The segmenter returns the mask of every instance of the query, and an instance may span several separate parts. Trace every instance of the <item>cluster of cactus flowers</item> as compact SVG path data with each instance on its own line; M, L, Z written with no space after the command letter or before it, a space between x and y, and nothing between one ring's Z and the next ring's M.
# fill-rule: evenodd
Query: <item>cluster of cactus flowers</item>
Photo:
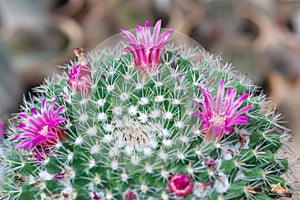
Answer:
M136 35L126 30L121 30L120 39L115 48L107 46L87 54L80 48L73 50L77 59L65 67L67 73L52 76L46 80L44 84L36 89L37 96L25 101L19 114L12 120L7 139L3 140L2 148L10 150L9 155L1 158L6 174L0 189L0 199L41 199L45 200L68 199L92 200L111 199L137 200L170 199L246 199L261 200L291 197L293 192L293 160L290 161L287 155L289 137L287 131L276 123L279 119L263 95L257 92L257 87L251 84L241 75L231 69L230 65L221 63L219 58L215 58L207 53L202 48L190 43L182 36L172 30L166 30L161 33L161 19L152 30L147 21L144 26L136 26Z

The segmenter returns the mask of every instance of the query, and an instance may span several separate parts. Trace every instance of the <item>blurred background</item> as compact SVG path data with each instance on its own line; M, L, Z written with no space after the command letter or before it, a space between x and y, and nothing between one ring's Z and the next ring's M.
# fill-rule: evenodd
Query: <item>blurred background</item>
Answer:
M283 115L282 123L293 131L293 143L300 144L300 0L178 0L0 0L0 119L4 120L9 118L10 114L17 111L23 94L28 94L31 88L43 82L44 77L58 71L57 65L63 65L73 58L72 49L76 47L82 47L86 50L91 50L98 44L109 37L119 33L120 28L131 29L147 20L153 25L157 19L163 19L163 26L174 29L188 35L197 41L205 48L215 55L222 55L224 62L232 62L234 67L241 71L254 81L273 100L275 108ZM295 145L299 153L300 146Z

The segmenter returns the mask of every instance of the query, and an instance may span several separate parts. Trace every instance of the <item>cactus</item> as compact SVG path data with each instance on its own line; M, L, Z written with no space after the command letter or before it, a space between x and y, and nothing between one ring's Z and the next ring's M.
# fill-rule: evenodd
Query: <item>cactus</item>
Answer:
M6 171L4 183L0 188L0 193L3 199L52 199L77 199L81 200L118 199L130 200L155 199L250 199L254 200L273 199L292 196L295 176L294 160L287 156L289 136L288 131L277 123L280 118L274 111L263 94L259 93L257 87L246 80L244 76L233 70L229 64L222 64L219 58L211 56L192 40L172 30L166 30L160 34L160 19L152 30L147 23L136 27L136 37L131 31L121 30L121 34L105 42L88 54L79 48L73 50L77 59L64 67L66 72L54 75L46 80L44 84L36 89L37 95L29 100L25 100L19 114L12 121L8 136L3 142L4 148L11 149L9 155L1 159Z

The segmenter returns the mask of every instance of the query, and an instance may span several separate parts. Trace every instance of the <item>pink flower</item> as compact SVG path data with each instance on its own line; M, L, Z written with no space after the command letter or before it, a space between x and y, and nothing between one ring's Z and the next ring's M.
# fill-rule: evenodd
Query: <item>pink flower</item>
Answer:
M86 94L89 94L91 89L92 80L91 79L91 68L89 64L89 63L83 66L80 64L77 65L72 67L72 70L70 74L69 72L69 77L68 84L71 89L71 90L79 92Z
M96 192L93 192L93 200L101 200L101 197L96 194Z
M236 89L228 89L225 96L225 100L223 99L225 90L224 80L220 80L219 86L216 99L213 98L212 94L202 88L198 89L203 93L204 97L204 105L194 100L190 100L195 103L200 107L200 111L193 113L193 117L198 117L202 119L202 123L201 124L203 128L203 132L208 140L214 139L225 134L227 135L232 132L232 126L237 125L247 125L249 117L242 115L255 107L253 106L246 106L237 111L242 104L249 96L247 93L241 96L234 102L236 95Z
M134 191L129 190L127 191L126 191L123 197L123 200L138 200L138 196L137 195Z
M173 32L173 30L168 30L159 35L161 27L161 20L158 20L153 30L153 35L151 32L149 24L146 20L144 27L137 25L136 28L136 37L130 32L126 30L121 30L122 35L121 37L126 39L129 41L129 45L125 49L125 51L131 53L134 58L135 64L142 74L146 74L150 72L151 73L157 70L158 64L160 63L161 53L162 50L167 43L168 39Z
M65 173L59 173L55 174L53 178L55 179L53 180L61 180L65 179L66 175L65 177Z
M67 176L66 171L64 166L61 166L63 170L59 173L55 174L53 177L54 180L62 180L66 179Z
M205 161L205 165L210 168L213 169L214 169L218 166L217 165L216 159L206 159Z
M0 122L0 137L1 139L4 135L4 129L3 131L4 124L1 120Z
M78 58L78 65L72 67L72 69L71 73L68 74L69 77L68 84L71 89L71 90L79 92L86 94L89 94L91 89L92 82L91 77L91 66L89 62L87 60L83 52L83 49L81 48L75 48L73 51L74 55Z
M191 193L193 189L193 184L192 180L191 180L184 174L175 174L174 177L173 175L169 181L168 187L170 191L170 192L175 193L176 196L181 197L185 197Z
M17 145L16 145L15 149L19 149L20 147L24 146L24 150L29 149L31 150L38 145L44 148L46 148L56 143L56 141L64 136L64 134L59 125L59 124L63 122L67 119L59 116L60 113L65 106L61 106L54 110L55 102L56 104L57 99L52 102L48 109L46 107L46 98L44 98L41 106L41 110L40 114L36 108L32 108L30 111L32 116L25 113L20 113L19 115L24 121L24 123L20 124L18 128L19 131L23 131L12 139L14 140L24 139Z

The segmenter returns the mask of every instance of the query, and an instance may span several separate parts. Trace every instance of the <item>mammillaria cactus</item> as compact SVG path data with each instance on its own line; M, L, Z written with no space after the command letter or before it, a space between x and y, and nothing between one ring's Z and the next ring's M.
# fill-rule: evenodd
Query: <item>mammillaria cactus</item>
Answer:
M255 86L246 81L244 77L231 69L230 65L221 63L219 58L212 57L193 41L169 29L160 34L161 21L158 21L152 30L146 22L144 27L136 26L136 37L131 31L121 30L121 34L105 42L88 55L78 48L73 51L78 59L65 67L69 74L56 75L46 80L44 85L36 89L38 96L24 102L22 110L11 127L9 138L4 141L3 146L11 150L10 155L1 159L6 169L6 176L0 190L3 199L90 199L94 200L107 199L141 200L146 199L255 199L259 200L280 198L284 196L291 197L293 186L293 160L288 158L288 135L286 130L277 124L278 118L263 95L258 93Z

